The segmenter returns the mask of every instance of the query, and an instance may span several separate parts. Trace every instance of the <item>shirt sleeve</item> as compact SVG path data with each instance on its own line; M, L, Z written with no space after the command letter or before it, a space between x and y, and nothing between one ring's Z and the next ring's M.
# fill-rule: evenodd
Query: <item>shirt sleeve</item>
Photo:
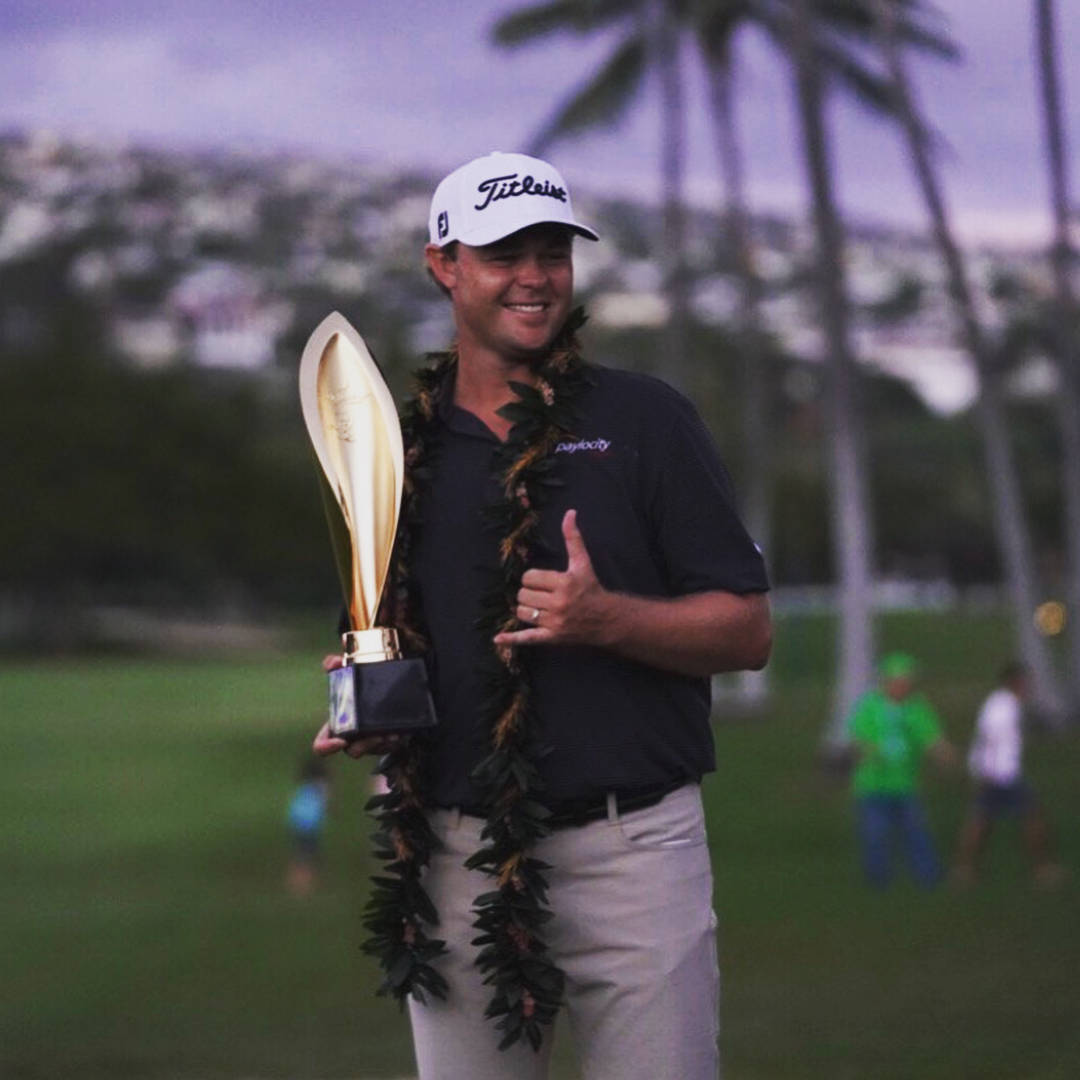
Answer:
M910 715L911 730L919 746L924 749L938 740L941 736L941 726L937 714L930 704L924 699L920 698L915 702Z
M738 594L768 591L769 585L762 553L748 535L736 511L732 485L713 440L691 403L672 389L663 386L655 418L662 426L657 464L649 479L649 510L660 561L673 596L718 589Z
M849 736L856 741L863 742L870 742L873 738L873 709L869 695L865 695L856 702L848 721L847 725Z

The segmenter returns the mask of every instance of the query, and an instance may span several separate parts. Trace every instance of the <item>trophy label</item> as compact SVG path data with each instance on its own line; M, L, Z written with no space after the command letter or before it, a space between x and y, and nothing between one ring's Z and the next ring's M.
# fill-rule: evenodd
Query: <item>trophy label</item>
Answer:
M359 724L355 700L355 685L351 667L343 667L329 672L329 729L332 736L346 738L357 733Z
M431 698L424 661L418 657L367 664L349 664L329 672L329 730L331 735L350 742L362 736L393 733L413 733L435 726L437 722Z

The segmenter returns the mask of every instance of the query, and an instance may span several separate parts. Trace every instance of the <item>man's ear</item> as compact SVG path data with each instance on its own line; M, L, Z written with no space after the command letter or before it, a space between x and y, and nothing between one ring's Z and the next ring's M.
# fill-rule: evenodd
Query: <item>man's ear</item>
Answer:
M456 261L452 254L435 244L428 244L425 248L425 257L429 271L436 282L442 289L449 293L456 283Z

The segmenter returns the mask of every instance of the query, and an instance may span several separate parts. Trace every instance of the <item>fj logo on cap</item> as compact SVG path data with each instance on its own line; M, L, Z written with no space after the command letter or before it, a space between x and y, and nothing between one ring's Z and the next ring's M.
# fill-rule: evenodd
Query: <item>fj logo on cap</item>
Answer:
M448 213L445 211L439 213L437 221L437 227L439 240L445 238L449 232L449 226Z
M546 196L567 203L567 193L565 189L546 180L537 182L530 174L519 180L517 172L487 179L478 184L477 190L481 196L485 196L482 202L473 207L478 211L482 211L493 202L525 195Z

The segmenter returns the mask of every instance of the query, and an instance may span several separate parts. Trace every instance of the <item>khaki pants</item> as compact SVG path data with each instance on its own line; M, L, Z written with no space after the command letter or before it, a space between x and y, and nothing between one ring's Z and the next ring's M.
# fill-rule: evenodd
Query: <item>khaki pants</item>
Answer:
M619 815L610 796L607 819L558 830L535 847L535 856L553 867L547 873L553 917L546 936L554 959L567 974L566 1009L584 1080L715 1080L719 1073L717 1041L719 988L710 868L699 787L690 783L651 807ZM452 811L435 811L431 823L446 848L432 859L425 882L443 920L434 935L446 939L450 952L439 963L451 986L448 1001L409 1002L420 1080L542 1080L547 1074L552 1039L547 1038L539 1053L519 1044L504 1052L497 1051L498 1031L482 1016L491 994L474 965L472 900L491 887L488 876L463 868L464 860L480 847L481 821Z

